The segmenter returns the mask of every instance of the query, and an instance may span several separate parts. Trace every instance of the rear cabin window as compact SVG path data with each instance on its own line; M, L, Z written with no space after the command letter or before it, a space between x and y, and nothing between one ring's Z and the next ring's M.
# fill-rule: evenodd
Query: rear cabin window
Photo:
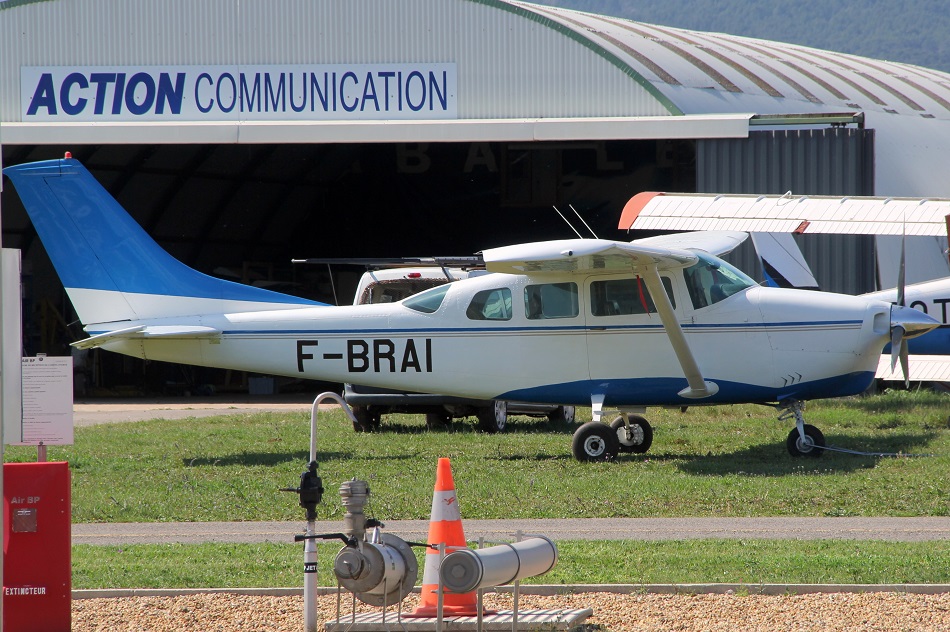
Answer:
M443 285L420 293L404 300L401 305L419 312L426 313L433 313L439 309L450 286L448 283Z
M505 321L511 319L512 311L512 298L511 291L507 288L496 288L498 289L484 290L476 293L466 311L467 317L472 320L498 320Z
M627 278L592 282L590 286L591 296L591 312L593 316L607 316L649 314L656 313L656 308L644 281L636 278ZM661 277L664 287L672 305L676 306L671 280L667 277Z
M528 319L545 319L570 318L578 316L578 296L577 285L571 281L564 283L556 283L529 285L525 287L524 295L526 315Z

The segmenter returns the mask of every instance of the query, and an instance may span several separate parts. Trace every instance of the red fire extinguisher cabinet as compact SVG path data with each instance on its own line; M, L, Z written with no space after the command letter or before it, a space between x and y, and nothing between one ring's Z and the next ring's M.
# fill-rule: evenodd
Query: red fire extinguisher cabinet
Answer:
M8 463L3 466L4 555L3 576L3 628L5 632L69 632L71 624L71 516L70 475L67 462L38 462L34 463Z

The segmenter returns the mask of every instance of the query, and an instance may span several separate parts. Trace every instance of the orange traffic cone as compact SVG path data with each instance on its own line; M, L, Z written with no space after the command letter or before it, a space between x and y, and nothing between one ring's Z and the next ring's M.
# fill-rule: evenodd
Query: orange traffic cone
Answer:
M465 547L466 543L451 470L449 458L439 458L432 505L428 545L446 544L447 552L455 550L451 547ZM422 583L420 604L412 613L404 616L415 617L437 617L440 556L438 550L429 548L426 552ZM472 591L467 593L453 593L445 592L443 596L443 616L474 616L478 614L476 593Z

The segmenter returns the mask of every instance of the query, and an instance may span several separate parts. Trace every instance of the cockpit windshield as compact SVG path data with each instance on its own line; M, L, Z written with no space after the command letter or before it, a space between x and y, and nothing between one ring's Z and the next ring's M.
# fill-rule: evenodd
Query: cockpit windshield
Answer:
M433 313L439 309L449 288L450 284L446 284L424 291L403 300L402 305L411 309L424 313Z
M684 269L684 277L694 309L699 309L719 302L749 287L756 285L755 281L742 272L723 260L708 254L696 251L695 253L699 258L696 264Z

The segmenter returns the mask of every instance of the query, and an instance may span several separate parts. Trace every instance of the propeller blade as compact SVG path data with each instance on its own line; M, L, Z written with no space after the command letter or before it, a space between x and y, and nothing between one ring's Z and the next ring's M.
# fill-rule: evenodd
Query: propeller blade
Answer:
M893 325L891 328L891 338L890 342L891 350L891 371L893 372L897 364L902 346L907 343L903 338L905 332L904 328L898 325Z
M909 347L906 339L902 339L900 349L899 357L903 376L904 376L905 388L909 388L910 384L909 373Z

